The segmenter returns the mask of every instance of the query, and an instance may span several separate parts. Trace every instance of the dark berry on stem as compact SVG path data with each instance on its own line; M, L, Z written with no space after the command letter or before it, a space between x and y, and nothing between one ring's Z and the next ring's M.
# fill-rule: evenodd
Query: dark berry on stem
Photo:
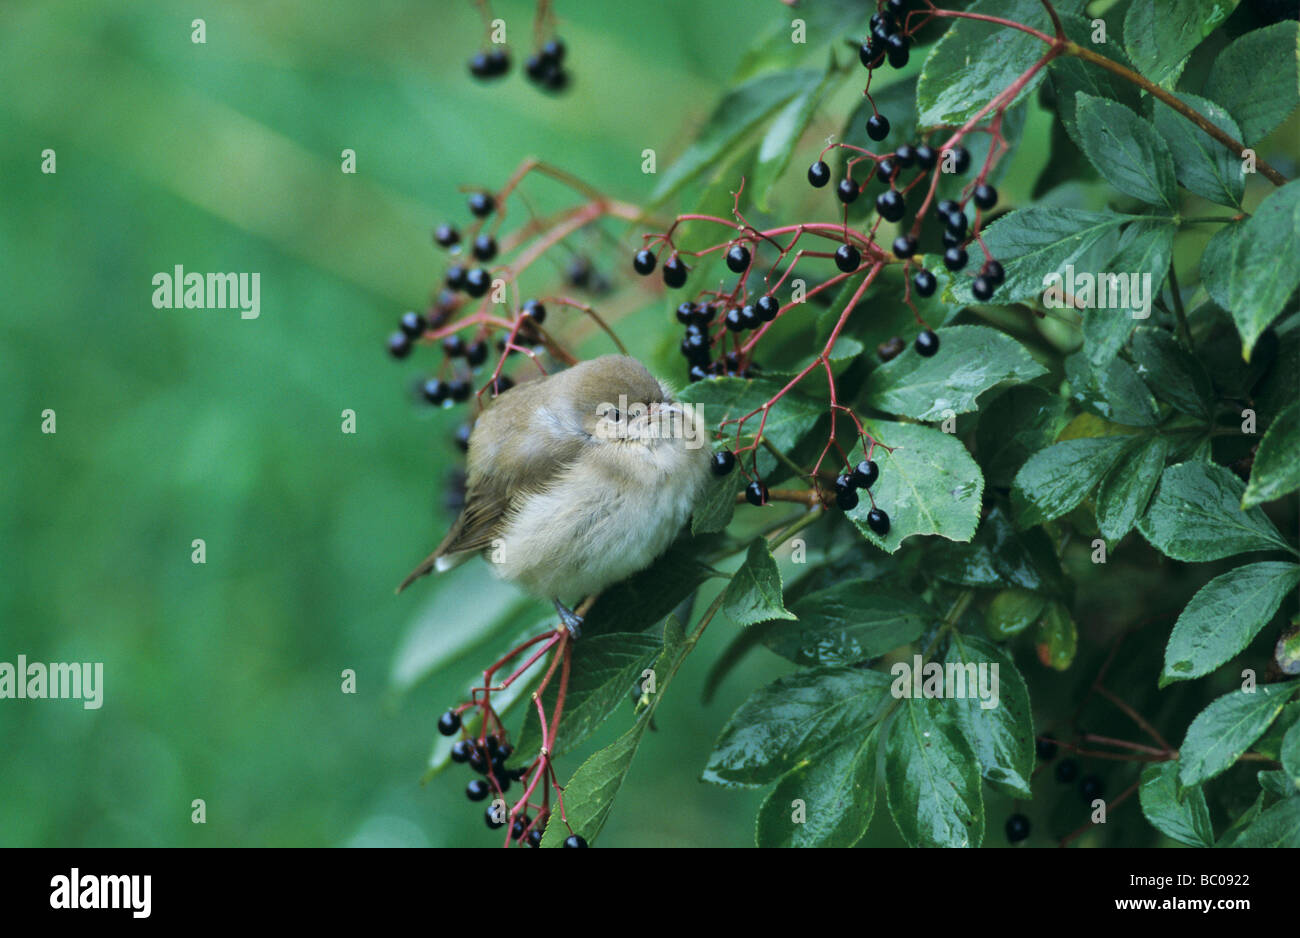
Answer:
M451 760L456 763L462 764L468 761L473 750L473 745L471 741L462 739L457 741L453 746L451 752Z
M535 828L527 834L527 842L530 847L539 848L541 845L543 837L543 831Z
M827 185L830 179L830 170L828 165L823 161L820 160L810 165L808 172L808 179L811 185L816 188L821 188Z
M895 160L899 166L905 168L910 167L916 162L916 150L910 144L903 144L898 147L894 155Z
M461 336L454 334L445 336L442 341L441 345L445 355L449 358L456 358L465 354L465 344Z
M867 519L868 526L879 536L883 537L887 535L890 528L890 520L886 512L878 508L873 507L868 514Z
M399 321L399 326L402 332L412 338L416 338L424 332L427 324L424 316L417 312L413 311L408 311L402 315Z
M653 272L656 266L656 258L653 252L647 249L642 249L635 254L633 263L634 269L639 275L646 276Z
M675 315L678 322L684 325L690 324L694 321L696 313L696 307L693 302L687 301L679 305L676 310Z
M888 58L890 66L896 69L901 69L907 65L910 57L910 40L899 32L890 36L887 41Z
M965 238L949 229L945 229L942 236L943 244L945 248L957 247L961 245Z
M460 290L464 288L466 283L467 272L463 266L459 265L453 265L446 271L445 282L447 287L453 290Z
M746 499L751 505L760 506L767 504L769 494L767 487L760 482L756 480L749 483L745 490L745 495Z
M469 399L472 392L472 387L468 381L460 380L453 380L449 385L451 399L456 402L463 402Z
M932 356L939 350L940 340L936 333L929 329L925 329L917 335L914 345L918 353L926 358Z
M543 59L552 64L557 65L563 62L566 51L566 47L562 39L558 37L554 37L543 44L540 54Z
M491 194L483 192L475 192L470 195L468 199L468 206L471 213L477 217L484 217L490 214L495 208L495 199Z
M761 296L756 302L755 306L761 318L765 322L770 322L776 317L780 309L780 302L773 296L769 294Z
M870 138L875 141L880 141L886 138L890 131L890 124L887 118L882 115L877 113L872 115L868 120L866 126L867 133Z
M509 71L510 60L508 52L502 46L497 45L487 52L487 58L490 77L497 77L505 74Z
M485 341L480 340L467 346L465 356L468 364L474 367L481 365L486 361L488 353L488 348Z
M859 47L859 58L862 65L869 69L874 68L877 64L883 52L882 42L874 36L872 38L861 43Z
M423 395L428 402L435 405L439 405L443 403L448 399L450 392L447 383L435 378L425 381L422 390Z
M966 215L959 209L949 212L944 218L944 222L947 230L960 237L964 237L966 233L968 222Z
M927 270L921 269L913 277L913 285L919 295L923 297L929 297L935 292L937 285L937 281L933 273Z
M499 829L505 825L505 821L501 816L505 812L498 806L489 806L485 811L484 817L486 823L489 828L494 830Z
M883 218L890 222L898 222L906 212L906 205L903 196L897 191L892 189L880 194L876 200L876 209Z
M959 246L952 246L947 249L944 254L944 263L947 268L952 271L959 271L967 265L968 257L966 250Z
M900 258L908 258L914 255L917 248L917 244L914 238L908 235L901 235L894 240L893 245L893 253Z
M538 54L534 54L526 60L524 70L527 78L532 82L537 83L545 81L554 70L554 65L544 59Z
M743 245L738 244L732 246L727 253L726 258L726 262L729 269L735 273L743 273L748 267L751 259L749 250Z
M851 178L846 178L841 180L837 187L837 195L840 201L845 204L849 204L857 199L859 192L859 186Z
M1104 789L1103 783L1099 777L1095 775L1089 775L1081 779L1079 787L1080 794L1085 802L1090 802L1101 797Z
M713 321L717 312L717 308L707 303L700 303L695 305L695 321L702 326L706 326Z
M694 383L709 377L709 374L705 367L699 364L693 364L689 367L688 374L688 381Z
M1003 266L996 260L989 260L983 265L982 274L995 286L1001 285L1005 279L1005 272Z
M729 310L724 318L725 325L728 330L735 332L743 331L744 327L741 316L741 309L734 307Z
M481 79L491 77L492 73L492 67L489 62L487 53L483 52L477 52L468 61L467 65L468 69L473 76Z
M672 289L681 288L686 282L689 272L689 268L678 256L674 255L663 266L662 272L665 284Z
M954 174L962 174L970 167L970 155L968 150L964 147L957 146L951 149L953 156L952 165Z
M1039 759L1046 762L1052 760L1056 755L1058 751L1058 747L1056 741L1050 738L1040 738L1036 740L1036 752Z
M478 802L486 799L491 790L488 782L482 779L472 779L468 784L466 790L466 794L469 800L474 802Z
M482 261L490 261L496 256L498 249L496 240L489 234L484 233L478 235L475 239L472 250L475 257Z
M523 316L527 316L535 323L540 324L545 320L546 312L544 305L535 299L530 299L524 303L521 312Z
M586 257L578 256L572 259L568 267L566 275L570 283L575 287L584 288L590 283L592 272L591 264Z
M1006 837L1009 843L1016 843L1025 840L1030 834L1030 821L1022 814L1013 814L1008 819L1005 826Z
M735 454L729 450L719 450L714 452L711 461L711 467L712 473L716 476L724 476L730 474L734 469L736 462Z
M852 473L851 478L853 485L859 488L870 488L878 478L879 472L877 464L872 460L864 459L857 464Z
M982 184L976 187L973 194L973 200L978 207L983 210L988 210L994 207L998 198L997 191L992 185Z
M898 167L894 160L886 157L877 164L877 174L880 179L887 183L891 182L898 173Z
M851 244L843 244L835 251L835 263L839 270L846 273L856 270L860 264L861 258L859 250Z
M762 324L762 320L757 311L752 305L746 304L740 311L740 317L742 329L747 330L751 330L756 328Z
M578 834L573 834L566 838L563 844L564 848L588 848L588 842Z
M461 726L461 720L459 715L453 710L448 710L442 714L438 722L438 728L440 733L445 736L450 736L458 732Z
M937 203L936 210L942 221L946 220L946 216L955 211L960 211L960 204L951 199L945 199Z
M435 241L442 247L450 247L458 243L460 239L459 233L453 226L446 224L442 224L435 229L434 236Z
M1078 775L1079 769L1078 761L1068 758L1058 762L1055 771L1055 776L1058 782L1065 784L1072 783Z
M982 302L986 302L992 298L995 289L985 276L977 276L972 282L971 286L972 294L976 299Z
M837 490L835 498L837 507L841 510L846 511L850 511L857 507L859 500L859 496L856 490L850 488Z
M455 440L457 447L463 451L467 451L472 430L472 425L467 423L461 425L457 430L455 436Z
M936 165L937 159L937 153L933 148L925 144L921 144L916 147L915 153L918 166L924 169L931 169Z

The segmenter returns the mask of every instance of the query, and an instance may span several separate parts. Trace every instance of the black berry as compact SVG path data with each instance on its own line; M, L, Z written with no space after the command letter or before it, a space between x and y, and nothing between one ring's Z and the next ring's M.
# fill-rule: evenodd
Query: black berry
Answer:
M997 191L992 185L982 184L976 187L973 194L973 200L978 207L983 210L988 210L994 207L998 198Z
M748 268L751 258L749 250L743 245L738 244L732 246L726 254L726 262L729 269L735 273L742 273Z
M665 284L672 289L681 288L686 282L689 272L689 267L675 254L663 265L662 273Z
M445 336L442 341L441 345L445 355L449 358L454 358L461 357L465 352L465 344L462 338L456 334Z
M830 170L828 165L823 161L820 160L810 165L808 171L808 179L811 185L816 188L821 188L827 185L830 179Z
M977 276L972 282L971 286L972 294L976 299L985 302L992 298L995 289L985 276Z
M446 285L449 289L458 291L465 287L467 274L466 270L462 265L456 264L447 269L445 280Z
M485 822L489 828L494 830L499 829L505 825L505 821L503 815L505 812L497 804L489 807L485 810Z
M861 43L859 47L859 58L863 66L869 69L875 68L879 63L883 50L880 40L873 36L872 38Z
M495 199L491 194L483 192L475 192L470 195L468 199L468 206L471 213L477 217L484 217L490 214L495 208Z
M852 179L847 178L841 180L837 187L837 195L840 201L845 204L849 204L855 201L859 194L859 186Z
M907 235L903 235L896 238L893 244L893 252L897 258L909 258L915 254L917 247L916 240L912 237Z
M780 309L780 302L773 296L769 294L761 296L756 302L755 306L761 318L764 322L770 322L776 317Z
M734 469L736 462L735 454L729 450L719 450L713 453L711 461L711 467L712 473L716 476L724 476L730 474Z
M743 324L741 309L734 307L729 310L724 318L724 322L727 329L734 332L742 331L745 328Z
M450 392L447 383L436 378L432 378L425 382L422 388L423 395L430 404L439 405L443 403L448 399Z
M530 299L524 303L521 311L521 315L528 317L535 323L540 324L545 320L546 312L544 305L535 299Z
M868 120L866 126L867 133L870 138L875 141L880 141L886 138L890 131L890 124L887 118L882 115L877 113L872 115Z
M695 322L696 312L696 306L693 302L687 301L679 305L676 310L675 315L678 322L684 325L688 325Z
M758 506L762 506L767 503L769 493L767 487L760 482L756 480L749 483L745 490L745 495L746 499L751 505Z
M566 838L563 844L564 848L588 848L588 842L578 834L573 834Z
M1090 802L1101 797L1104 789L1103 783L1099 777L1095 775L1089 775L1080 780L1079 787L1080 795L1085 802Z
M1030 834L1030 822L1023 814L1013 814L1008 819L1005 826L1006 837L1009 843L1016 843L1025 840Z
M890 520L886 512L878 508L873 507L868 514L867 519L868 526L879 536L884 537L888 532L890 528Z
M900 69L908 65L910 42L908 37L900 33L895 33L887 38L887 53L890 66L896 69Z
M468 364L474 367L481 365L486 361L488 353L488 348L485 341L480 340L467 346L465 356Z
M959 146L951 149L953 156L952 166L954 173L959 174L966 172L970 165L971 158L968 150L964 147Z
M966 250L959 246L955 245L948 248L944 254L944 263L947 268L952 271L958 271L966 266L968 258Z
M763 322L756 309L752 305L746 304L740 311L740 318L742 329L749 330L757 328Z
M472 392L472 387L468 381L460 380L454 380L449 383L449 392L452 400L458 402L463 402L469 399Z
M929 329L925 329L917 335L914 346L919 354L925 357L933 356L939 350L940 340L936 333Z
M876 200L876 209L883 218L890 222L898 222L906 212L906 205L903 196L897 191L892 189L880 194Z
M456 763L461 764L466 763L469 759L474 747L471 741L462 739L457 741L453 746L451 752L451 760Z
M937 153L930 146L922 144L916 147L915 153L918 166L924 169L931 169L936 165L937 159Z
M898 147L894 155L894 158L899 166L905 168L912 166L916 160L916 150L910 144L903 144Z
M898 172L898 166L894 160L890 158L884 158L877 165L877 174L880 179L887 183L891 183Z
M923 297L929 297L935 292L937 284L934 274L927 270L922 269L917 271L913 278L913 285L919 295Z
M527 834L527 842L530 847L539 848L541 845L543 837L543 831L539 829L535 828Z
M396 359L402 359L408 356L412 348L411 337L402 331L398 331L389 336L387 342L387 348L390 355Z
M1078 761L1070 758L1066 758L1057 763L1055 771L1055 776L1058 782L1065 784L1072 783L1078 775L1079 769Z
M401 331L410 337L415 338L419 336L425 331L427 324L424 316L417 312L413 311L408 311L402 315L399 321L399 327Z
M859 250L851 244L841 244L835 254L835 263L839 270L846 273L854 271L859 267L861 259Z
M877 464L872 460L864 460L857 464L851 475L851 482L858 488L870 488L878 478L879 472Z
M838 508L844 511L850 511L858 506L859 500L859 496L856 490L852 488L837 490L836 495L836 504Z
M983 266L982 273L995 287L1001 285L1005 279L1005 272L1003 266L996 260L989 260Z
M574 287L585 288L591 282L592 268L587 258L582 256L576 256L570 261L566 274L568 280Z
M1052 760L1057 755L1058 749L1056 741L1050 738L1038 738L1036 741L1036 753L1039 759L1044 762Z
M653 272L656 266L656 258L653 252L647 249L642 249L635 254L633 263L634 269L639 275L646 276Z
M959 237L964 237L966 233L968 224L968 220L965 214L960 209L956 209L943 216L944 223L947 230Z
M491 790L488 782L482 779L472 779L468 784L466 790L466 795L470 801L477 802L481 801L487 798Z
M455 436L455 442L458 448L463 451L467 451L469 446L469 442L472 432L472 425L467 423L461 425L457 430Z
M442 224L435 229L434 235L434 239L441 247L450 247L458 243L460 239L458 231L452 225Z

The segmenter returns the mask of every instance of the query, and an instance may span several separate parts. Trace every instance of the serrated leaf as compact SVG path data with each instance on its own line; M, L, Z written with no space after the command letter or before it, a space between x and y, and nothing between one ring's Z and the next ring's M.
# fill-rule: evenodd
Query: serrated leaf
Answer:
M886 747L886 790L889 809L904 840L911 846L948 847L978 847L982 842L984 831L984 810L977 759L957 724L955 702L939 698L906 698L889 726Z
M978 525L983 489L983 479L975 462L959 439L952 435L924 426L863 419L863 427L882 444L895 448L891 454L878 449L874 457L880 467L880 477L871 489L877 504L888 513L892 524L883 539L866 524L871 502L865 498L847 514L865 538L890 553L895 552L905 538L920 534L937 534L950 540L969 541ZM861 446L851 453L850 463L863 458Z
M1075 100L1079 134L1086 155L1103 177L1118 190L1145 202L1174 209L1177 204L1174 164L1169 148L1152 124L1124 105L1104 98L1092 97L1079 91Z
M863 736L851 739L793 770L782 778L760 807L756 824L756 842L758 847L851 847L865 835L873 815L876 796L876 775L879 728L874 726Z
M1240 506L1244 484L1226 468L1207 462L1185 462L1166 468L1147 513L1139 520L1139 529L1150 544L1172 559L1195 562L1209 561L1252 551L1291 549L1259 507L1243 510Z
M1109 298L1106 305L1089 305L1083 312L1083 332L1087 359L1095 368L1110 362L1123 346L1139 321L1148 317L1168 275L1177 225L1167 219L1150 218L1135 220L1123 230L1107 274L1098 271L1097 293L1104 288Z
M989 225L983 233L984 242L993 256L1005 266L1006 280L997 293L999 302L1010 303L1042 295L1053 277L1064 278L1067 266L1090 272L1106 270L1118 247L1121 227L1135 216L1048 206L1032 206L1012 212Z
M585 618L582 631L585 638L608 632L637 632L651 627L664 619L687 597L715 573L696 560L691 549L683 542L678 542L646 569L603 591Z
M728 92L717 106L692 144L661 177L651 197L652 204L661 204L718 160L731 154L752 130L794 98L817 86L825 72L820 69L795 69L757 77Z
M1294 723L1284 736L1281 744L1280 757L1283 772L1294 789L1300 789L1300 723Z
M990 100L1013 83L1043 55L1046 47L1042 41L1022 31L975 19L958 19L930 50L917 85L918 122L923 126L961 125ZM1049 34L1053 32L1050 20L1040 0L980 0L970 7L970 12L996 16L1027 25ZM1019 96L1030 94L1046 73L1040 71L1024 87Z
M929 607L917 596L897 586L862 580L851 580L805 595L792 605L797 622L779 625L763 633L762 643L776 653L801 665L852 665L878 656L915 640L934 619Z
M1231 846L1243 848L1259 848L1300 847L1300 797L1292 796L1276 803L1262 812L1252 823L1239 834Z
M1070 383L1071 397L1087 409L1111 422L1134 427L1153 427L1160 421L1154 397L1133 366L1120 358L1114 358L1102 365L1092 367L1083 353L1075 353L1066 360L1066 378Z
M1033 385L1012 386L983 408L976 430L976 444L978 457L988 485L1001 487L1009 486L1018 470L1031 454L1052 443L1065 425L1066 400Z
M723 608L730 619L740 625L750 625L775 619L795 619L794 615L783 606L781 576L776 562L771 553L765 538L759 537L750 543L745 561L733 576L724 593Z
M1171 85L1181 72L1188 56L1236 7L1238 0L1135 0L1126 13L1124 23L1124 42L1127 51L1143 75L1158 84Z
M1252 468L1249 483L1242 499L1242 506L1249 507L1280 498L1300 487L1300 401L1288 407L1277 416L1260 442Z
M911 347L870 374L865 391L865 402L875 409L919 420L934 421L976 409L976 399L985 392L1002 384L1020 384L1044 374L1046 370L1017 341L994 329L982 326L956 326L937 330L940 340L940 351L932 356L923 356Z
M1168 441L1162 436L1138 437L1134 444L1108 473L1099 486L1096 501L1096 515L1100 533L1113 544L1126 536L1145 511L1162 472L1168 453Z
M1018 532L999 505L989 512L971 544L937 543L927 552L927 567L933 575L948 582L966 586L993 588L1015 587L1062 597L1069 587L1050 539L1040 527Z
M1178 766L1176 762L1165 762L1146 766L1141 773L1139 799L1144 816L1151 824L1168 837L1186 845L1198 847L1212 847L1214 843L1213 829L1204 793L1198 785L1180 795L1177 783Z
M1194 719L1179 750L1179 783L1185 787L1191 787L1216 776L1232 765L1268 727L1300 686L1296 681L1283 684L1259 685L1251 692L1233 691L1214 701Z
M594 841L606 821L651 719L647 712L628 730L613 743L590 756L574 773L564 788L566 815L570 829L590 843ZM542 842L543 848L560 847L569 834L557 812L548 823Z
M751 439L758 429L762 417L761 410L786 384L765 378L745 379L725 377L699 381L689 385L678 395L681 400L702 406L703 417L710 428L718 429L726 419L733 421L757 411L745 424L743 438ZM816 420L826 412L826 405L801 393L797 389L786 392L770 409L763 427L763 436L780 450L790 449L809 431ZM733 422L724 429L734 439L735 428Z
M691 531L694 535L722 531L729 525L733 517L736 504L735 497L741 491L744 481L744 474L734 471L723 476L711 476L705 484L692 514Z
M1069 137L1082 150L1077 129L1075 95L1081 91L1092 97L1101 97L1116 101L1136 109L1141 101L1137 87L1106 70L1074 56L1064 55L1053 59L1048 68L1056 95L1056 112ZM1117 42L1092 43L1094 28L1090 20L1072 14L1062 14L1061 18L1068 38L1128 68L1135 68L1134 64Z
M883 702L888 699L889 678L877 672L848 668L816 668L793 673L757 690L733 713L722 730L703 774L704 780L723 785L754 787L768 784L847 739L859 738L872 725Z
M1240 126L1243 144L1253 145L1271 133L1300 103L1300 25L1292 20L1249 32L1233 41L1216 59L1206 85L1205 96L1226 108Z
M1121 435L1097 438L1074 439L1054 444L1031 456L1017 474L1012 487L1012 503L1019 528L1026 528L1060 517L1079 505L1120 458L1129 444L1129 440Z
M1249 220L1222 227L1209 241L1202 256L1200 268L1203 284L1216 303L1231 314L1242 338L1244 354L1247 361L1259 336L1282 311L1287 300L1300 282L1300 263L1278 263L1278 259L1300 257L1300 180L1295 180L1268 194Z
M1214 412L1215 396L1211 380L1201 363L1190 354L1166 331L1153 328L1140 328L1133 337L1132 355L1138 374L1156 397L1183 413L1209 422Z
M1240 566L1211 580L1194 595L1179 617L1170 636L1165 652L1161 686L1206 675L1238 655L1271 619L1288 593L1300 583L1300 565L1281 562L1262 562Z
M769 121L758 148L753 182L756 206L766 212L769 208L770 190L789 164L799 140L813 119L821 102L836 80L844 78L844 73L835 71L833 56L824 74L817 84L804 90L793 98Z
M966 673L966 693L955 696L951 702L956 708L958 725L980 764L982 775L994 788L1011 797L1031 798L1030 782L1035 763L1035 742L1029 697L1025 682L1010 656L1000 648L975 637L954 633L945 658L946 663L962 665ZM979 683L979 694L972 685L971 666L988 665L989 685Z
M1154 120L1156 128L1169 145L1174 161L1177 181L1190 191L1220 205L1241 207L1244 190L1244 165L1240 155L1211 137L1186 118L1159 100L1154 101ZM1228 112L1214 102L1186 93L1177 93L1176 97L1233 139L1241 140L1241 130Z

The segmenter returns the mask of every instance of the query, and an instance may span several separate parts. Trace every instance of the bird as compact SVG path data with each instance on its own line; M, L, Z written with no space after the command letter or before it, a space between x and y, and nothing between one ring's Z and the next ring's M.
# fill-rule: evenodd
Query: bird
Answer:
M637 359L623 355L607 355L579 362L564 370L513 386L496 397L478 417L468 440L466 494L463 509L439 545L400 583L399 593L426 573L447 571L478 553L488 559L493 574L553 603L563 625L577 638L583 621L572 607L648 566L666 550L689 519L709 476L712 451L699 407L683 404Z

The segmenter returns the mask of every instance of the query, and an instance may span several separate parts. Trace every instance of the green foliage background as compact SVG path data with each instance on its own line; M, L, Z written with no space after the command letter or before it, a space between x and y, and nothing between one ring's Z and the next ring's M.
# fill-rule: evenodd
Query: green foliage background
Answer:
M422 304L442 265L427 237L434 222L464 217L459 184L499 185L524 156L539 156L628 201L648 200L656 182L639 171L643 147L659 150L662 172L689 144L734 75L758 64L744 52L755 38L781 28L784 6L755 0L670 0L652 5L561 0L576 82L568 97L543 98L518 75L488 87L471 83L463 67L480 34L470 3L375 3L224 4L204 12L172 3L6 4L0 11L0 267L10 306L0 323L0 444L6 476L0 503L0 660L104 661L105 707L89 712L72 702L0 701L0 845L451 845L496 843L461 792L466 774L449 771L420 786L437 718L492 648L464 638L518 601L472 565L394 598L391 588L442 532L456 412L429 413L410 400L418 365L392 366L381 342L399 311ZM755 688L794 669L765 650L747 657L707 706L700 702L706 674L736 627L719 617L663 701L602 836L604 844L749 845L762 791L728 791L698 782L723 722ZM1066 713L1083 694L1117 632L1138 619L1159 627L1113 664L1108 682L1177 742L1193 715L1237 684L1231 672L1157 691L1164 634L1194 591L1234 562L1173 565L1134 536L1132 556L1100 568L1073 556L1081 653L1064 674L1022 658L1036 713ZM1070 178L1062 203L1097 211L1116 199L1034 99L1000 187L1005 204L1022 206ZM260 271L263 315L246 323L233 311L152 309L150 277L179 263L193 271ZM1041 838L1064 834L1087 818L1076 794L1040 776L1028 811ZM657 301L619 328L631 348L663 368L677 364L663 335L669 301ZM1131 802L1083 844L1166 844ZM858 93L846 86L828 98L804 145L841 129ZM1260 151L1294 179L1299 125L1294 114ZM631 704L560 764L561 778L630 724ZM799 151L783 177L795 215L811 204ZM1132 737L1130 724L1104 708L1084 717L1090 732ZM1113 794L1135 780L1135 766L1090 763ZM900 844L881 803L865 844ZM989 843L1013 806L986 788ZM530 27L531 3L499 3L517 37ZM1226 41L1213 36L1186 67L1205 72ZM1174 261L1192 269L1205 244L1180 237ZM463 640L463 651L431 674L422 666ZM510 617L520 629L545 612L521 603ZM207 18L207 45L190 44L190 19ZM339 173L338 152L357 150L358 175ZM627 257L614 251L604 267L625 284ZM360 694L338 692L343 668L356 669ZM58 175L39 173L40 151L58 151ZM58 411L58 435L38 432L44 408ZM191 799L206 799L208 824L190 824ZM1258 179L1245 192L1249 210L1273 187ZM190 541L207 540L208 564L190 564ZM338 432L343 408L357 411L357 435ZM1210 804L1219 827L1245 804ZM894 333L894 310L885 310L879 339ZM697 610L718 592L717 582L703 588ZM1280 517L1284 535L1294 543L1294 518ZM1026 341L1049 344L1052 323Z

